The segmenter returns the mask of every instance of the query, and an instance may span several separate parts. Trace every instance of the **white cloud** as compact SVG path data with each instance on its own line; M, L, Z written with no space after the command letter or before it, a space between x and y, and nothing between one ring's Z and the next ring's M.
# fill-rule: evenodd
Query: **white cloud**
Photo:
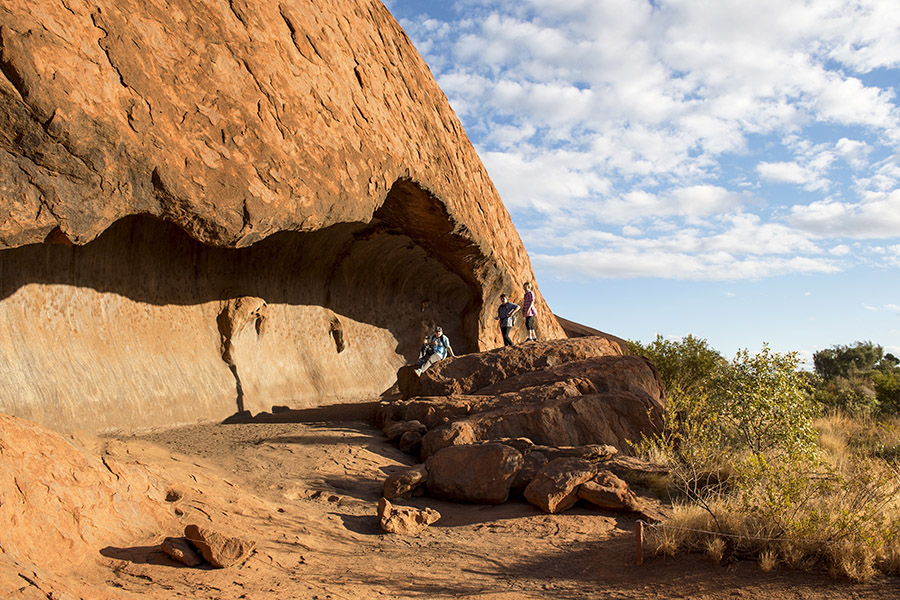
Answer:
M689 0L455 0L459 20L449 24L423 18L411 23L416 40L470 134L529 248L546 250L543 261L560 262L549 255L566 250L582 274L734 279L806 272L832 272L877 254L868 240L900 238L900 110L894 89L900 77L895 71L871 73L872 69L900 69L900 11L881 0L778 0L697 2ZM884 251L874 263L900 268L900 251Z
M595 277L614 278L652 277L666 279L711 280L723 280L758 279L772 276L803 273L832 273L839 270L838 266L826 259L771 257L762 258L754 257L738 258L726 252L697 254L655 250L643 251L638 247L615 250L590 251L561 255L533 254L532 263L548 275L563 278Z
M801 185L808 183L813 179L807 170L795 162L762 162L757 165L757 171L764 180L779 183L789 183Z
M822 251L807 235L779 224L765 223L756 215L740 214L728 219L730 226L726 231L708 238L704 246L709 249L746 254L791 254L795 253L818 254Z
M592 170L579 168L578 163L582 155L563 152L542 154L535 157L529 157L513 152L482 152L481 156L493 181L510 208L531 209L546 214L555 214L567 209L577 210L577 201L609 192L610 183Z
M794 226L822 237L833 236L847 237L859 239L879 239L900 237L900 189L889 193L871 193L861 201L856 203L848 203L831 200L824 200L804 206L794 206L791 212L791 222Z
M852 168L859 170L863 169L868 163L867 159L872 148L865 142L840 138L836 144L836 150Z

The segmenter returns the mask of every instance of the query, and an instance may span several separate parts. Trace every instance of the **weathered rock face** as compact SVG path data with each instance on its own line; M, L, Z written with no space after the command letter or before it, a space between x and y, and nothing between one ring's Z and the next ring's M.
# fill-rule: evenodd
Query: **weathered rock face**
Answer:
M533 275L526 253L483 166L431 74L396 22L378 0L339 2L236 0L226 3L173 0L91 0L81 3L1 0L0 5L0 331L0 409L65 430L147 426L226 416L240 409L262 410L278 404L299 407L376 395L392 385L398 367L413 358L426 330L441 323L458 353L492 348L501 342L492 314L501 291L517 297ZM564 335L549 310L542 306L538 317L542 340Z

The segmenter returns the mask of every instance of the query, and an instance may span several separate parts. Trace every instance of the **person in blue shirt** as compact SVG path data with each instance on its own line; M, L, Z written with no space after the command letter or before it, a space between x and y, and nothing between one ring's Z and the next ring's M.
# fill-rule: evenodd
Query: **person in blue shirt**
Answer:
M426 338L419 355L415 371L417 375L420 375L434 364L448 356L453 357L455 356L449 340L446 335L444 335L441 327L436 326L432 335Z

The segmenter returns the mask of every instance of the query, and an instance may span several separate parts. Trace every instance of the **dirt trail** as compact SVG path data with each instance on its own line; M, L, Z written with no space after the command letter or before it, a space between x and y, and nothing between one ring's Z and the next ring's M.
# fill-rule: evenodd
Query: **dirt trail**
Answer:
M391 536L380 531L375 513L385 475L414 460L398 450L367 420L371 404L275 414L264 421L197 425L121 438L133 453L143 451L172 469L194 478L204 494L186 494L177 507L189 521L193 510L208 516L221 527L258 541L257 552L242 566L223 570L187 568L174 563L157 549L162 536L137 547L105 549L100 571L84 575L86 583L114 587L142 598L289 599L346 600L460 598L491 600L628 598L633 599L859 599L900 597L898 579L863 586L837 582L824 573L761 572L754 562L740 561L718 566L700 555L645 559L643 566L634 566L634 519L579 506L562 515L546 515L522 501L496 506L460 505L419 497L409 504L438 509L443 519L417 537Z

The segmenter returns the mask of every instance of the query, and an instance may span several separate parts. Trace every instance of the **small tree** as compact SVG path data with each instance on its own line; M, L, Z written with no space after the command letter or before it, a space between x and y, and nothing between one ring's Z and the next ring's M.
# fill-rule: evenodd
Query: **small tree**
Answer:
M816 373L827 380L839 377L849 377L856 373L869 371L875 368L883 356L883 348L869 341L863 342L859 341L851 346L836 345L831 348L814 353L813 358Z
M796 370L799 362L796 352L784 354L772 353L766 344L759 354L751 357L746 349L739 351L728 367L720 371L714 382L714 397L718 399L723 436L727 446L737 449L745 449L757 454L777 449L791 453L809 453L814 447L817 438L811 422L817 411L809 396L804 377Z
M711 382L716 371L727 362L720 353L710 347L707 340L689 335L679 340L666 340L659 334L654 341L647 345L632 341L628 342L629 350L634 354L644 356L651 360L657 368L663 383L670 395L676 390L687 393L700 391Z

